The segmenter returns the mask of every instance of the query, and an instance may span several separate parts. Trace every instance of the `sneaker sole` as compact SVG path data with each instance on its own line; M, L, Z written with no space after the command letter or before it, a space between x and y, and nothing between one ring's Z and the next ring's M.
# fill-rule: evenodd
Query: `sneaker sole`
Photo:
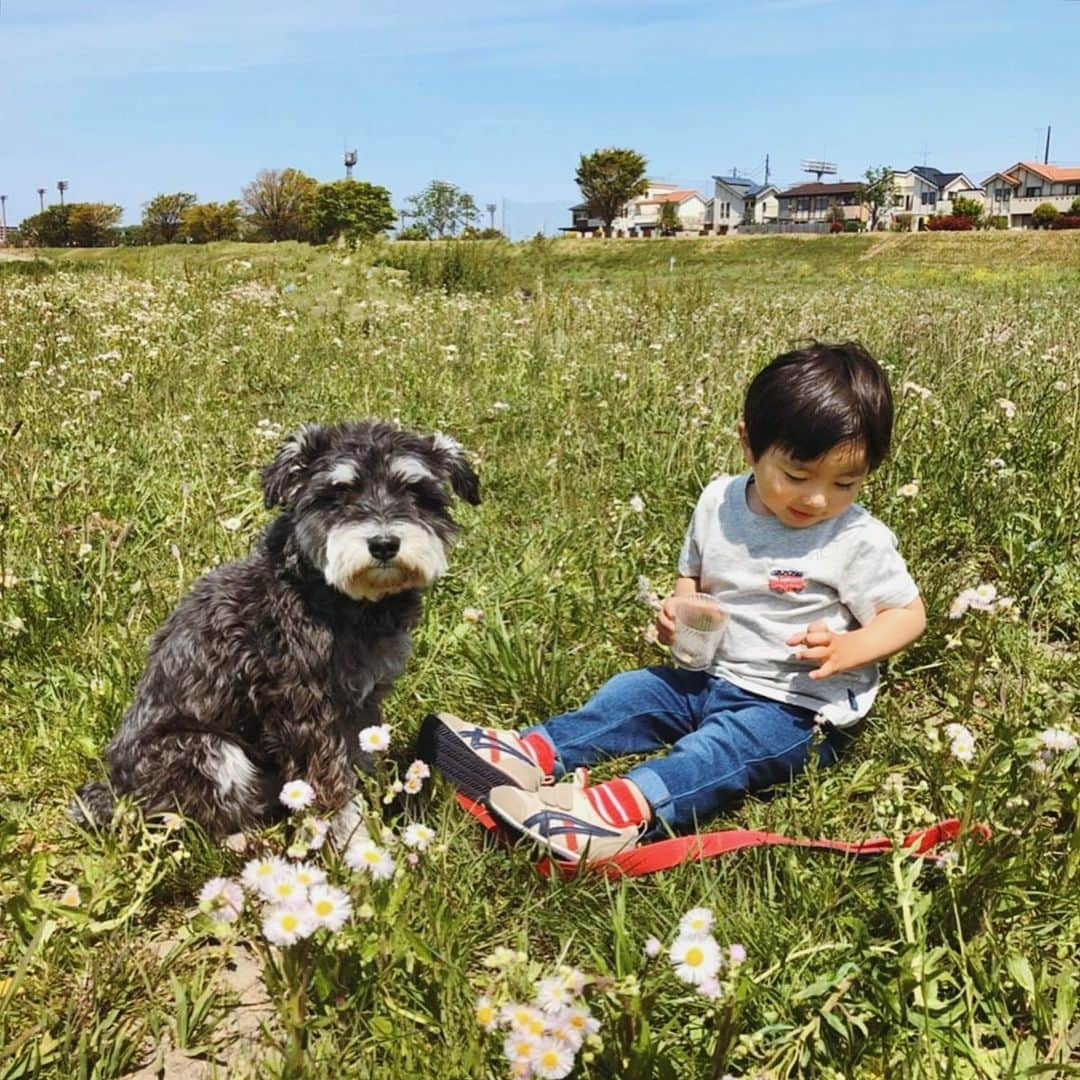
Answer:
M506 773L487 762L468 747L455 732L445 726L437 714L429 714L422 722L417 745L418 757L437 769L461 792L473 800L484 801L493 787L507 785L521 788L520 784Z

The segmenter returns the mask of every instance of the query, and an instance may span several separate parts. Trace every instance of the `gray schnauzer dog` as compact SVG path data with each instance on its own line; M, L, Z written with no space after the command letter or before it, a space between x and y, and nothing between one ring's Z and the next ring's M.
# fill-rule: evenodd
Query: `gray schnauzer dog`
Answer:
M261 476L267 507L282 507L247 559L219 567L198 581L151 640L148 662L119 731L106 750L109 783L88 782L79 791L70 813L79 822L109 823L116 794L131 795L146 812L180 811L216 836L276 817L280 790L288 780L303 779L315 789L317 809L348 813L355 785L355 766L363 764L358 732L380 722L380 703L405 665L421 609L421 591L443 574L456 526L449 513L452 491L474 505L479 502L479 482L459 443L442 434L418 435L371 420L330 425L306 425L286 441Z

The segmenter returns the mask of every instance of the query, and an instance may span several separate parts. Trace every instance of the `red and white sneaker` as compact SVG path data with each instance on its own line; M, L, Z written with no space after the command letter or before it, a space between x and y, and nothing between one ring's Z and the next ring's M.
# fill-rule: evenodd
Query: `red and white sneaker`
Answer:
M538 790L550 776L554 763L554 753L549 743L538 735L521 737L512 731L482 726L464 721L448 713L427 715L421 726L418 747L419 756L446 776L462 793L474 800L485 799L493 787L510 785L515 789Z
M626 781L618 779L592 787L585 786L577 775L573 781L546 786L530 791L511 786L493 787L486 801L492 813L508 826L538 842L563 861L591 863L605 859L636 846L647 827L644 816L626 786Z

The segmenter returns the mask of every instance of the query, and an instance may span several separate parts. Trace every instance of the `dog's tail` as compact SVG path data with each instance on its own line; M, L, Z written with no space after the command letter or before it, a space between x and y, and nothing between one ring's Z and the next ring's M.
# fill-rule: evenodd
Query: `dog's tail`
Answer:
M68 815L78 825L103 827L111 824L115 803L115 797L108 783L93 781L85 784L80 787L68 808Z

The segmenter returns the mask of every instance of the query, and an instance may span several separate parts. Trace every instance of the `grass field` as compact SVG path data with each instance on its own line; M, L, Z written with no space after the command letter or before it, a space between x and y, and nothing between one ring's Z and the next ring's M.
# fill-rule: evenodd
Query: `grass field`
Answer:
M477 999L529 1001L536 984L569 964L598 1029L576 1053L574 1077L1014 1077L1080 1074L1080 827L1077 823L1080 625L1080 241L1063 233L648 242L538 241L516 246L388 245L351 253L286 245L61 252L0 267L0 1078L121 1076L494 1077L510 1075L502 1028L488 1033L474 1015ZM438 708L509 727L575 706L613 672L664 659L641 633L652 617L637 597L640 575L665 591L695 497L712 475L741 467L733 430L747 378L776 353L808 339L859 339L888 366L899 406L894 451L861 500L894 529L931 614L924 638L889 665L883 692L847 758L717 821L813 838L899 837L945 817L988 826L990 839L957 843L940 866L897 852L866 862L778 847L752 850L633 881L541 879L531 849L488 846L435 780L418 795L383 803L425 712ZM372 817L393 829L394 874L385 881L323 859L354 905L350 922L282 950L267 944L252 908L228 927L197 909L203 883L297 842L286 825L252 837L241 856L175 826L123 817L114 833L84 835L66 822L64 809L77 783L100 774L100 753L127 707L149 636L200 573L246 552L265 520L257 471L299 422L371 415L454 434L474 455L485 502L456 511L463 530L447 576L430 592L410 665L387 704L394 742L384 769L367 785ZM746 950L708 996L679 979L667 954L645 955L650 936L670 946L683 914L710 908L716 942ZM956 596L982 583L1014 603L948 617ZM437 834L423 851L404 845L405 827L423 822Z

